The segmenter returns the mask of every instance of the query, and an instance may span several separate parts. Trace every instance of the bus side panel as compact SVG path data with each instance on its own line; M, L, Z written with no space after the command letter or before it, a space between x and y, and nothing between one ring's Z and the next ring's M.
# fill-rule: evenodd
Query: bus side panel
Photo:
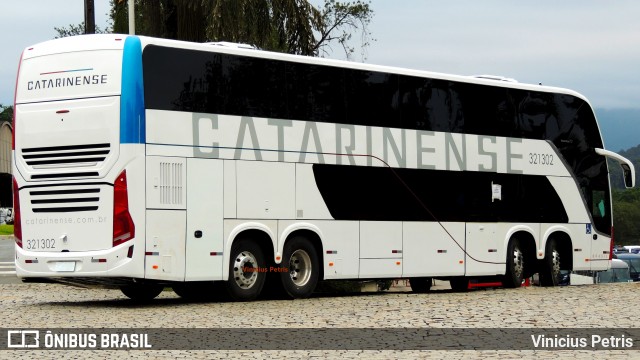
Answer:
M402 277L449 276L461 276L465 274L464 253L462 249L465 245L465 224L448 222L439 223L431 222L403 222L403 259L404 263Z
M147 214L146 218L147 224L146 254L145 263L145 278L159 280L185 281L185 243L186 221L186 212L182 210L147 210Z
M296 204L296 218L301 219L333 219L322 196L318 188L313 171L313 165L309 164L296 164L296 192L295 196Z
M504 258L505 250L502 245L502 235L497 233L497 223L466 223L466 275L470 276L491 275L504 274L505 269L504 262Z
M187 162L187 203L186 260L185 281L222 280L222 257L224 248L223 231L223 178L223 160L189 158ZM235 197L235 193L232 193L228 196Z
M174 157L147 157L146 166L146 218L145 277L150 279L184 281L185 275L186 198L187 185L186 178L187 159Z
M237 177L237 214L238 218L259 219L295 219L295 164L285 163L250 161L238 161L236 165Z
M360 271L359 278L398 277L402 277L402 222L374 221L360 221Z

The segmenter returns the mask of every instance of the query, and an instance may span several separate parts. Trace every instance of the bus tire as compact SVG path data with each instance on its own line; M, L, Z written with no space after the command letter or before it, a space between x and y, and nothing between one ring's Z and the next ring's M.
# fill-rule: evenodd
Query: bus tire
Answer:
M262 249L253 241L249 239L237 239L232 246L229 268L229 277L226 283L226 290L230 298L237 301L248 301L253 300L258 297L263 288L266 276L266 264Z
M308 298L314 291L318 282L320 270L317 252L314 246L305 237L297 236L289 240L285 245L283 251L283 258L280 269L281 269L280 277L282 285L287 295L293 298Z
M131 285L122 286L120 289L123 294L132 300L138 302L145 302L150 301L157 297L163 290L165 286L158 284L135 284Z
M464 277L458 277L450 278L449 280L451 289L456 292L465 292L469 290L469 280L468 278L463 276Z
M433 282L432 278L426 277L419 277L417 278L411 278L410 277L409 282L412 292L417 293L425 293L429 292Z
M502 282L504 287L509 288L516 288L521 286L524 279L525 263L525 256L521 242L518 238L512 238L509 243L507 250L506 271Z
M179 283L172 286L173 291L180 297L186 300L212 300L214 296L214 286L213 282L186 282L182 283Z
M547 287L558 286L560 281L561 259L556 240L552 238L547 242L545 254L539 274L540 278L540 285Z

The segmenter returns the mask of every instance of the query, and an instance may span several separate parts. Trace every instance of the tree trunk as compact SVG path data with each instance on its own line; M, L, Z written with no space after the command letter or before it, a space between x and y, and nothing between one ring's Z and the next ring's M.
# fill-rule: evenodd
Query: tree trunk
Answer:
M177 39L181 40L197 42L201 42L205 41L205 23L204 10L200 1L186 0L176 0L177 14Z

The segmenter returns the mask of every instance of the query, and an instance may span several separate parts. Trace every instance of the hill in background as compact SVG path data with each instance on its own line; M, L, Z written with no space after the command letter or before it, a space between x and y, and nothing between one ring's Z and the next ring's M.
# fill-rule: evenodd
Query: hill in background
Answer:
M640 144L640 109L595 109L596 114L604 140L606 149L616 152L632 148Z

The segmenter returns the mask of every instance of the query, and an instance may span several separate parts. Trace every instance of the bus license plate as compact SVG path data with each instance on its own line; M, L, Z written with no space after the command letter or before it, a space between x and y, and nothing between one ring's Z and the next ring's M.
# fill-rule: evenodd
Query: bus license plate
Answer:
M74 261L58 261L60 262L55 262L53 267L53 271L62 272L71 272L75 271L75 266L76 262Z

